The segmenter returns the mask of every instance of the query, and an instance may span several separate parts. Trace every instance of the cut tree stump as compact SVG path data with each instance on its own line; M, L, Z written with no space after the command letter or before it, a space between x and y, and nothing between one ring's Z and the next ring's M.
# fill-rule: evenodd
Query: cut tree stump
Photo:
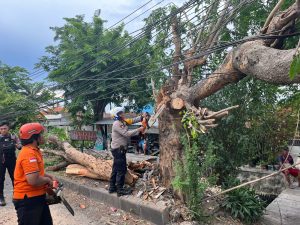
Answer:
M182 109L185 105L183 100L180 98L175 98L171 100L171 105L173 109L177 109L178 110Z

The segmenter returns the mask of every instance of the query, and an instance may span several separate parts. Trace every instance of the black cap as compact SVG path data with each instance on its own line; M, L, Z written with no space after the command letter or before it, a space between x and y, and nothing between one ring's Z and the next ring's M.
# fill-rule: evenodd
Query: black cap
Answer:
M9 126L9 122L7 121L0 121L0 126L4 126L5 125Z

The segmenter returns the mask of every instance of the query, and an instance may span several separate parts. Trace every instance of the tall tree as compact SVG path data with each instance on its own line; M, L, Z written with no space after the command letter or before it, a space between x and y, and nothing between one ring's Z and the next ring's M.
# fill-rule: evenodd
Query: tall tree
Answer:
M150 93L149 86L150 82L143 79L136 78L135 76L143 71L144 67L138 67L135 65L146 64L149 60L149 55L144 55L131 61L127 60L133 58L139 53L139 49L146 48L148 44L147 39L143 39L139 40L138 44L126 44L132 42L132 38L124 29L123 25L107 30L104 26L105 22L100 17L94 16L92 22L85 22L84 16L77 16L74 18L65 18L66 24L61 27L56 27L50 28L55 32L55 36L54 40L59 43L54 46L49 46L45 49L49 56L43 56L37 66L42 68L49 72L49 79L57 82L59 88L65 91L66 104L70 111L75 117L78 112L93 114L94 120L101 119L106 105L111 102L120 103L127 99L133 106L137 107L149 102ZM92 105L92 111L89 110Z
M172 53L173 65L171 71L172 75L161 89L157 101L158 108L165 103L166 107L159 120L160 132L160 169L164 184L169 187L175 174L174 170L175 162L182 158L182 146L180 140L180 133L182 128L180 111L184 108L194 114L199 123L197 129L205 131L210 128L216 126L217 119L228 114L228 109L218 114L203 107L204 99L220 90L227 85L236 83L248 76L270 83L281 85L300 83L300 76L296 76L292 81L288 75L291 63L295 54L295 44L288 46L285 41L288 36L296 31L296 22L300 13L300 0L293 4L281 5L282 1L272 10L277 1L228 1L198 1L195 14L199 16L197 23L184 23L188 17L181 10L169 20L174 44L172 48L164 51ZM253 34L257 34L260 36L237 42L232 42ZM265 24L262 19L266 19L271 10L269 18ZM289 7L283 11L279 11L280 7ZM281 50L287 46L291 49ZM271 38L265 36L278 35ZM235 46L232 50L231 46ZM215 68L212 64L216 64Z
M35 120L41 106L49 103L48 101L52 98L52 94L47 89L43 83L37 82L36 83L31 81L27 71L23 68L19 67L11 67L5 64L0 63L0 77L1 75L0 84L0 102L1 100L0 109L0 120L7 120L16 123L21 123L30 121Z

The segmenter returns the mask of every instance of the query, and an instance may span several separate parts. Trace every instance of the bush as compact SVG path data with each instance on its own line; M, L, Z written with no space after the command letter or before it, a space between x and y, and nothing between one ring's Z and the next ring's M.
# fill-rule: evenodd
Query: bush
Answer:
M69 139L68 133L67 132L64 128L52 127L48 127L48 135L54 135L58 137L60 139L58 140L64 141L68 141Z
M224 202L222 203L222 207L232 215L233 217L241 219L242 221L246 223L251 224L257 221L263 214L265 209L266 203L260 199L258 195L256 195L255 191L249 188L243 187L228 193L225 198Z
M200 133L188 126L192 123L197 126L195 117L186 112L184 116L182 121L185 129L185 133L182 133L181 140L182 145L183 143L183 158L177 161L175 169L176 175L172 182L173 188L178 191L182 193L184 198L194 220L203 221L207 220L207 216L203 213L203 198L206 190L210 185L215 183L217 179L212 169L217 161L215 154L213 154L213 146L208 145L206 151L201 151L200 146L199 139Z

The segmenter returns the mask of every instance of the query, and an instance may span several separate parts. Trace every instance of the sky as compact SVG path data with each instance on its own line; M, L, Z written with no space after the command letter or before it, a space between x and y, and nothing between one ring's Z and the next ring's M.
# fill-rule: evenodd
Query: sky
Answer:
M1 30L0 35L0 61L11 66L20 66L26 68L30 74L35 73L34 64L38 62L40 57L45 55L44 50L46 46L54 44L53 38L55 34L48 27L61 26L64 24L63 17L73 17L76 15L85 15L86 21L91 21L96 9L101 9L100 17L108 21L106 27L108 27L126 16L150 0L0 0L0 26ZM150 13L146 13L126 26L126 30L133 31L143 26L142 19ZM144 7L124 21L126 22L153 6L162 0L153 0ZM186 1L182 0L165 0L158 6L163 6L171 2L180 6Z

